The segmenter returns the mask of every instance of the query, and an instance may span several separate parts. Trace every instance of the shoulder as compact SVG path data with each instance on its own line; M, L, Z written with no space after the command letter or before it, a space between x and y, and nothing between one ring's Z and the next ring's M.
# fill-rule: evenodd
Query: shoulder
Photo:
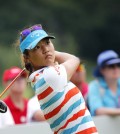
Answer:
M62 65L57 65L55 66L50 66L44 69L43 74L46 79L53 79L57 77L59 78L59 77L64 75L65 76L66 75L66 71L64 66Z
M94 93L98 93L100 88L100 84L98 79L94 80L89 83L88 90L89 94L93 94L94 96Z
M37 97L37 96L32 97L30 100L29 98L28 105L32 106L36 104L36 102L38 106L39 104L38 100Z
M96 78L95 80L94 80L89 83L89 87L96 86L98 86L99 82Z
M29 101L27 98L24 98L24 103L26 107Z
M3 100L9 107L13 105L12 101L11 100L10 96L8 96Z
M41 69L40 69L34 72L29 76L28 81L29 82L35 82L37 78L38 78L42 75L45 68Z
M44 70L43 75L45 80L50 87L52 87L52 89L56 90L60 90L64 88L64 87L67 83L67 74L64 66L62 65L57 65L55 66L51 66L45 69Z

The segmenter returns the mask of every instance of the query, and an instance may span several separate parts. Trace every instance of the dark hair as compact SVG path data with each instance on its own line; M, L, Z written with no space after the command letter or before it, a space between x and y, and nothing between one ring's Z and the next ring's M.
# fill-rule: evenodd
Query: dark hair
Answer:
M27 61L25 57L28 57L29 53L28 54L28 50L25 50L23 54L23 59L25 68L29 71L29 76L32 72L33 74L34 69L31 63Z

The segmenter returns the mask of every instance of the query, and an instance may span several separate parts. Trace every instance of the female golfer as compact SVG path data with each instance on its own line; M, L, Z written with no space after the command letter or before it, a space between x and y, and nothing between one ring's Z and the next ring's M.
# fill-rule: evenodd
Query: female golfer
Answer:
M78 58L70 54L61 52L55 51L54 47L50 39L54 39L55 37L54 36L50 36L43 30L41 25L36 25L24 30L20 33L20 42L19 46L23 56L26 69L30 72L29 81L31 82L32 86L36 93L42 110L43 110L44 116L48 123L49 123L51 128L54 133L55 134L88 134L97 133L97 131L93 121L89 112L86 107L84 100L79 90L74 84L69 81L71 77L76 70L79 65L80 62ZM55 63L57 62L58 64Z

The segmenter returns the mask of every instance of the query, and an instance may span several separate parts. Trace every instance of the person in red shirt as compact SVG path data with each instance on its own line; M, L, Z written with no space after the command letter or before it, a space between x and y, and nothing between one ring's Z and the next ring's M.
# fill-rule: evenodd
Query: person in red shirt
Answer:
M80 90L82 94L85 99L85 101L87 96L88 90L88 85L86 81L86 71L84 65L81 63L77 69L76 71L71 78L71 82L73 82Z
M15 82L10 88L8 92L8 96L4 99L5 104L6 103L10 110L14 120L15 124L27 123L26 122L27 110L27 105L28 101L27 99L23 97L24 92L26 88L26 82L25 77L26 79L27 74L24 72ZM17 67L13 67L9 69L4 71L3 76L3 84L6 86L4 87L8 86L13 79L21 72L21 69Z
M14 120L14 123L17 124L29 123L35 121L45 121L45 119L43 114L39 107L39 104L38 106L33 104L35 100L35 102L38 101L33 99L27 100L29 99L24 98L24 94L27 84L26 80L27 74L25 71L14 83L9 89L8 91L8 95L4 100L4 101L7 105L9 108ZM9 85L14 78L20 73L22 69L17 67L12 67L12 68L5 70L3 74L3 83L5 87ZM32 107L31 105L32 103Z

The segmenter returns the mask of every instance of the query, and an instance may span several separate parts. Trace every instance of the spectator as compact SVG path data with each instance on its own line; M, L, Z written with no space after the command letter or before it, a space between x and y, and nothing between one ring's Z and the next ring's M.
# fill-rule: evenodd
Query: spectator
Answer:
M40 111L40 106L38 101L37 96L35 96L31 98L28 103L28 111L27 122L30 123L34 121L45 121L44 115L43 114L41 110Z
M25 79L27 75L25 72L15 81L15 83L10 87L8 95L4 100L7 105L9 108L14 120L14 123L17 124L27 123L29 117L34 118L34 114L32 111L32 115L31 112L32 110L33 112L34 107L31 107L30 108L29 103L28 99L24 98L24 92L26 88L27 82L26 84L26 79ZM21 71L21 69L17 67L13 67L11 68L7 70L6 69L3 75L3 83L6 87ZM35 113L35 110L34 111Z
M88 100L89 107L92 115L120 115L120 58L119 58L117 53L112 50L108 50L101 53L100 54L97 59L97 66L94 72L94 76L96 77L96 80L92 81L89 85L89 89Z
M86 98L88 91L88 84L84 81L86 81L86 72L85 68L83 64L80 64L80 65L77 69L75 73L73 75L71 79L71 83L72 81L80 90L84 98L86 99Z

